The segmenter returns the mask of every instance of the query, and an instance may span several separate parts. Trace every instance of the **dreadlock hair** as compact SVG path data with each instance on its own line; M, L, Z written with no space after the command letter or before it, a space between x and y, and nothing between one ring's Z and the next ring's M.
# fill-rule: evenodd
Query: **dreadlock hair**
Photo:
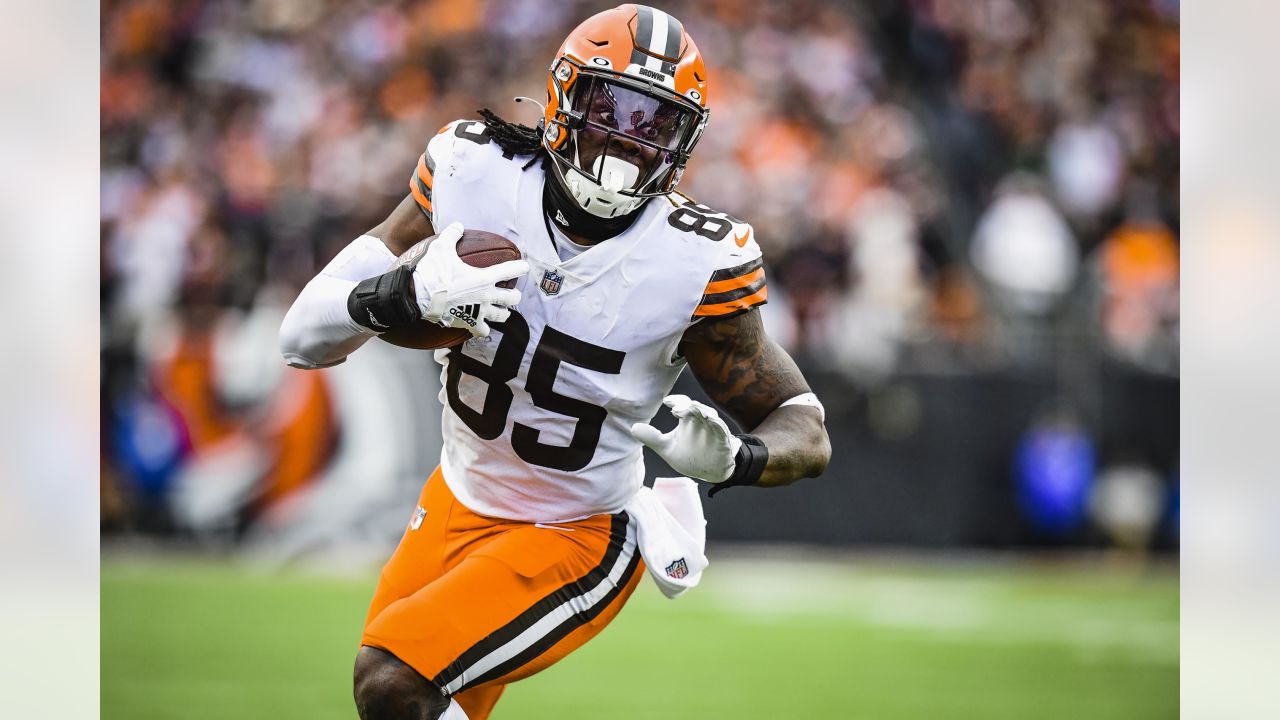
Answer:
M506 121L488 108L478 110L492 140L505 152L514 155L533 155L523 169L527 169L538 161L546 158L546 153L543 147L539 128Z

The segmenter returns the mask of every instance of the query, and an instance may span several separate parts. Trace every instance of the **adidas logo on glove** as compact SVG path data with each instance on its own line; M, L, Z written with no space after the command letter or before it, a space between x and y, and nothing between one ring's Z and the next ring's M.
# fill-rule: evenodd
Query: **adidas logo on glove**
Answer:
M462 320L472 327L476 327L476 321L474 317L479 311L479 304L472 304L462 308L456 307L450 307L448 313Z

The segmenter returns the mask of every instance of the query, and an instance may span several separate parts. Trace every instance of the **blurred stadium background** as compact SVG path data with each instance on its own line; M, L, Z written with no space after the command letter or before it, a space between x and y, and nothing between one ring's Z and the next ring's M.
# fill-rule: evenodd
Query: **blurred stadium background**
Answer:
M835 455L825 477L779 491L734 491L707 504L713 564L701 589L671 604L645 587L608 633L560 666L508 692L495 717L589 716L608 697L611 717L1176 717L1178 680L1179 3L1175 0L721 0L663 6L681 18L710 63L712 121L681 187L699 201L754 222L772 279L766 324L796 357L827 405ZM568 28L611 3L537 0L105 0L102 4L101 309L102 716L115 718L350 717L349 665L378 564L391 550L439 450L438 372L429 355L372 342L339 368L312 374L285 368L276 351L276 328L294 294L343 244L380 221L402 197L415 159L438 126L486 107L525 123L535 118L511 97L544 95L546 66Z

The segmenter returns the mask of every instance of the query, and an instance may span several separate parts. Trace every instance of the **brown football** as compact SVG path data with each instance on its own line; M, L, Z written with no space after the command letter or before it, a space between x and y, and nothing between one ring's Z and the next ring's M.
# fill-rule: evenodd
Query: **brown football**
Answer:
M460 259L474 267L487 267L522 258L522 254L513 242L497 234L479 230L466 230L456 246ZM470 332L459 328L446 328L421 318L410 325L392 329L380 335L381 339L398 346L415 349L435 349L459 345L470 337ZM414 245L398 258L395 265L410 265L414 267L424 254L429 243L435 240L435 235ZM502 287L515 287L515 279L498 283Z

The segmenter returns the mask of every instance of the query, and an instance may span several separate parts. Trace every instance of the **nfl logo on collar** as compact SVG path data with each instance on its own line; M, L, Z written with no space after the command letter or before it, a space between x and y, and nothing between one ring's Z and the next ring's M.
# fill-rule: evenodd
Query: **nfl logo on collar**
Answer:
M687 576L688 572L687 565L684 558L680 558L666 567L665 571L668 576L674 579L681 579Z
M560 291L564 279L563 275L549 269L545 271L544 275L540 283L540 287L545 294L550 295L555 295Z

